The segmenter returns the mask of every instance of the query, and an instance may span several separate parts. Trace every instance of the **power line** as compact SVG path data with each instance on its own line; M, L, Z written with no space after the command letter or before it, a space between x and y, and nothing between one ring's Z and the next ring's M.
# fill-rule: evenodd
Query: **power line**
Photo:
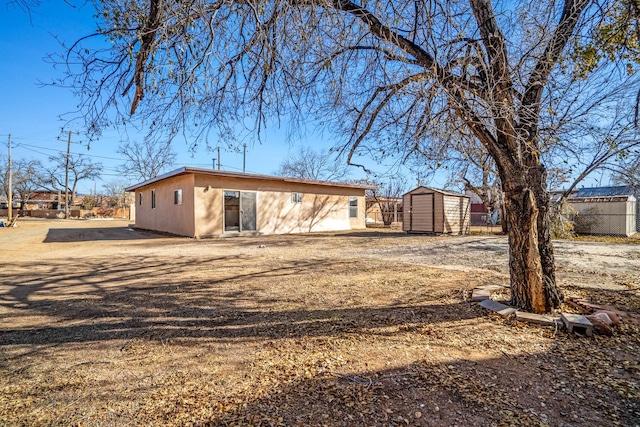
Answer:
M95 158L99 158L109 160L126 161L126 159L90 154L83 153L77 152L71 152L71 154ZM54 149L46 147L43 147L25 143L21 143L20 146L36 148L40 149L47 150L59 153L64 153L63 150ZM42 154L44 153L39 153Z

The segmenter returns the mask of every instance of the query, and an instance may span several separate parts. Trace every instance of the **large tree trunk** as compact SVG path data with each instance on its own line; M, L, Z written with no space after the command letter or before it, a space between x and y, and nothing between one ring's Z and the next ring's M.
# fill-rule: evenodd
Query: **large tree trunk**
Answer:
M506 234L508 233L508 224L506 212L505 204L504 200L500 202L500 206L501 224L502 232ZM504 199L504 195L503 198Z
M546 170L542 164L538 164L538 168L532 170L531 174L536 181L542 183L540 186L534 186L533 190L539 211L538 218L538 242L543 278L543 284L546 298L551 308L558 308L565 298L556 284L555 269L555 259L553 246L551 241L550 222L551 224L550 205L550 197L546 187L547 176Z
M508 235L510 248L509 263L512 303L518 308L538 313L545 313L558 308L562 300L562 295L555 282L553 249L548 228L549 220L549 199L546 188L544 169L541 165L538 170L529 173L526 177L525 182L514 183L509 181L504 185L505 195L505 208L509 225Z

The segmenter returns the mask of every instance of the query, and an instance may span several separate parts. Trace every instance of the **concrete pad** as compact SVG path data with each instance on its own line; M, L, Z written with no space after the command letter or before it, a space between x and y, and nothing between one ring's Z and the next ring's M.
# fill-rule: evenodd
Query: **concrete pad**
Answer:
M495 291L505 289L505 287L500 285L484 285L482 286L478 286L474 289L479 289L491 291Z
M555 326L557 321L551 316L525 312L521 311L516 311L516 319L519 321L531 323L538 324L545 326Z
M483 289L478 288L474 288L472 295L472 301L483 301L489 299L491 291Z
M584 315L566 313L562 313L561 318L568 332L577 332L585 335L586 336L593 336L593 325Z
M493 300L487 299L480 302L480 306L486 309L493 311L502 316L508 316L516 312L515 308L511 307Z

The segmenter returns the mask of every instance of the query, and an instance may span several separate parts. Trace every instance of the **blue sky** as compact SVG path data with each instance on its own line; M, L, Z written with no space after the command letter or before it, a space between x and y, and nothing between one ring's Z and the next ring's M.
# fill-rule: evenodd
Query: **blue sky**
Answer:
M70 43L85 35L92 33L94 28L93 11L91 4L76 8L61 0L55 0L39 4L30 14L20 9L4 3L0 12L0 52L3 64L0 71L0 152L6 156L7 135L12 133L13 155L15 159L37 159L47 164L47 157L66 151L66 131L80 132L73 135L72 153L90 156L94 161L103 163L104 169L101 179L96 182L85 181L80 183L78 190L82 193L92 192L95 184L99 191L104 183L122 178L116 168L124 162L117 150L118 146L128 138L133 141L142 141L142 137L129 129L127 133L119 133L113 130L105 132L101 139L91 143L91 149L87 151L87 140L82 135L82 128L72 125L62 129L66 122L59 120L60 115L75 110L76 101L67 89L43 85L38 82L50 82L57 77L61 77L60 71L44 60L48 54L61 53L63 49L57 39ZM283 160L298 150L298 145L306 144L327 150L335 143L325 135L314 134L310 128L303 142L287 143L284 130L271 127L263 135L263 144L248 144L246 171L252 173L273 174ZM208 141L214 148L214 152L208 152L204 146L194 152L190 151L184 140L176 139L171 147L179 154L176 167L185 165L212 168L216 142ZM223 170L242 171L242 152L223 149L221 153ZM388 171L389 166L377 165L366 159L355 159L381 175ZM446 177L442 174L423 184L442 188L446 183ZM603 177L598 174L584 181L581 186L599 185ZM416 177L405 172L408 190L416 186ZM351 178L360 178L365 176L360 169L352 167ZM282 129L287 129L287 123L281 123Z
M49 82L62 74L46 61L47 54L62 53L62 48L56 38L64 42L72 42L94 30L93 11L90 3L76 9L61 0L48 2L44 2L29 13L5 3L0 11L0 51L3 65L0 70L0 148L5 156L8 133L12 135L13 159L38 159L47 164L47 157L66 151L67 130L81 133L73 135L72 153L87 155L104 165L103 177L97 183L87 181L79 183L79 192L86 193L93 191L95 185L99 190L103 183L121 178L116 169L123 161L116 149L128 137L134 140L142 140L141 136L108 131L97 141L91 142L91 149L87 150L86 138L81 135L82 129L73 125L63 128L65 122L60 120L59 116L75 109L76 101L67 89L42 85L38 82ZM269 128L262 144L248 144L246 172L272 174L284 158L297 151L297 145L285 141L284 131ZM212 158L218 155L208 151L203 147L191 153L184 141L176 140L172 147L179 155L177 166L187 165L202 167L213 167ZM242 171L242 153L223 149L221 155L223 169ZM305 143L328 149L333 143L324 136L310 134L305 139ZM352 177L357 178L364 176L359 169L353 168ZM368 166L383 173L386 167L374 165L368 162ZM441 186L445 183L433 181L430 185ZM407 186L415 185L412 180Z

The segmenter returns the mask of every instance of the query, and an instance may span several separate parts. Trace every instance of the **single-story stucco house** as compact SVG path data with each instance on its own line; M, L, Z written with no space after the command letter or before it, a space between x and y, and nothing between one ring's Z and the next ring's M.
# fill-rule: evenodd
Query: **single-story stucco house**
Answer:
M197 238L225 236L241 234L282 234L308 232L365 229L365 190L371 186L332 182L314 181L275 176L261 175L191 167L183 167L176 170L127 188L126 191L135 192L135 227Z

